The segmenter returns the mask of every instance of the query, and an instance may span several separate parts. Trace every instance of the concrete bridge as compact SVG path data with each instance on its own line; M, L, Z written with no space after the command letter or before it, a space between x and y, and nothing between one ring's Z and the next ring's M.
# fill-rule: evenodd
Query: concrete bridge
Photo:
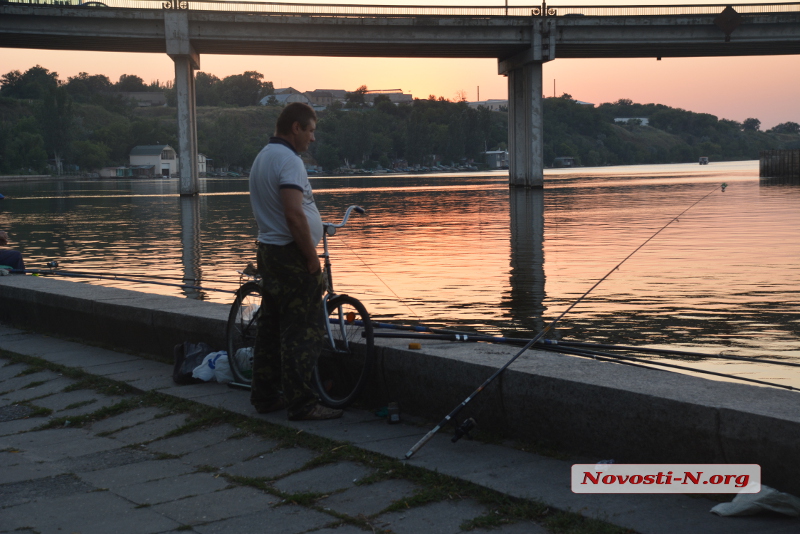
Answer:
M509 120L510 186L543 187L542 64L557 58L684 57L800 54L800 3L722 5L569 7L540 6L512 7L371 6L175 0L107 0L80 5L79 0L0 0L0 47L44 49L166 53L175 61L181 170L181 195L197 194L197 137L196 133L194 71L199 69L201 54L379 57L427 57L498 58L498 73L508 77Z

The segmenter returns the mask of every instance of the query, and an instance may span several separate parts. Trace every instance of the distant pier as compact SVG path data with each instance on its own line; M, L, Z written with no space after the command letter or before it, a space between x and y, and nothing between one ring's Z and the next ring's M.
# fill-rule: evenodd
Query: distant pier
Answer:
M800 183L800 148L793 150L768 150L760 151L760 167L759 176L762 178L777 178L788 179Z

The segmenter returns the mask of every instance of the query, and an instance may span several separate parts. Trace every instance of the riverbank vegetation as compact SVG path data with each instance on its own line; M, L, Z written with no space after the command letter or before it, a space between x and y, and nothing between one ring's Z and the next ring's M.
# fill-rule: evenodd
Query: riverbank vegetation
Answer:
M24 73L13 71L0 76L0 174L83 172L105 166L127 164L130 150L137 145L168 144L178 149L175 98L171 82L147 84L136 75L123 75L116 83L101 75L80 74L62 81L56 73L36 65ZM758 119L748 118L743 123L657 104L638 104L626 99L594 106L580 104L567 95L544 99L544 159L547 166L557 157L572 157L579 166L695 162L703 155L712 161L757 159L759 150L800 148L800 125L789 121L762 132ZM349 94L345 104L336 103L319 113L318 136L306 159L326 170L445 164L483 163L485 150L507 150L508 112L469 107L468 103L432 96L396 106L385 96L376 98L372 106L364 104L363 87ZM218 167L246 169L269 137L281 108L278 104L259 106L257 101L273 93L273 85L259 73L250 71L221 79L203 72L197 74L197 109L199 149ZM133 92L165 92L167 106L139 107L126 94Z

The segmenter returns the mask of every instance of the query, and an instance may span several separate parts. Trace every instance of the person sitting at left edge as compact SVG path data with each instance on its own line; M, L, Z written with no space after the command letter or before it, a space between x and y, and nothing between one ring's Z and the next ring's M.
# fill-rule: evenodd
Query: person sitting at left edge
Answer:
M7 266L19 271L24 271L24 263L20 252L13 250L0 250L0 266ZM0 230L0 246L7 246L8 242L8 236L6 232Z

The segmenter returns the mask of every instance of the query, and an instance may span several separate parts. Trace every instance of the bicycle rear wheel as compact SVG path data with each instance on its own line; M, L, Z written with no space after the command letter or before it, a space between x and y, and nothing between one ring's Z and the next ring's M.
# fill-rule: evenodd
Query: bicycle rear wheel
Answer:
M340 295L327 302L327 313L332 339L326 339L315 369L316 386L322 402L329 407L338 408L346 407L354 401L364 388L374 361L374 342L373 329L367 310L359 300L346 295Z
M260 285L256 282L247 282L238 289L230 311L227 326L227 346L231 370L236 383L249 385L252 380L252 371L253 349L255 342L262 296Z

